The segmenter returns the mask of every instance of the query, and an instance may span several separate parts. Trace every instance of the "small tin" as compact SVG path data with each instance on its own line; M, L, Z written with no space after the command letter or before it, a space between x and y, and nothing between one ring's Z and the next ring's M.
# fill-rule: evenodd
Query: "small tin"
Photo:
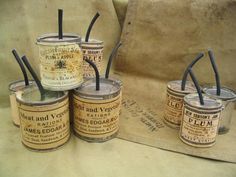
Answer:
M53 34L46 34L41 36L37 38L37 43L39 47L40 71L41 78L41 82L45 89L55 91L59 91L70 90L78 87L83 81L83 70L82 66L83 64L83 60L82 51L80 47L81 39L78 35L66 33L63 35L63 39L58 39L58 34L51 33Z
M215 144L220 117L220 116L222 109L222 104L221 100L219 100L213 99L205 95L203 95L204 105L200 105L199 98L198 94L189 94L184 97L183 119L181 123L180 134L180 139L185 143L192 146L197 147L209 147Z
M74 90L73 102L74 110L74 130L76 135L82 139L91 142L101 142L106 141L116 136L118 132L119 126L119 116L121 108L121 87L119 83L115 81L108 79L100 78L100 90L96 91L95 88L96 82L95 84L95 79L90 79L85 82L78 88Z
M176 81L171 81L167 83L167 91L166 104L164 114L164 121L169 127L178 129L180 127L182 118L183 104L184 96L191 93L195 93L196 91L195 87L193 83L189 81L186 82L185 90L181 90L181 85L182 81L180 80L174 80Z
M101 70L101 63L103 59L103 50L104 46L103 41L98 40L94 39L89 39L88 43L83 40L82 41L81 46L83 54L83 58L85 59L86 58L93 62L96 65L99 72L100 74ZM95 73L93 68L84 60L83 63L84 77L84 78L89 79L89 78L93 78L95 77Z
M24 89L21 94L17 95L17 99L19 111L20 121L21 127L20 125L22 143L28 148L32 150L44 151L54 149L61 146L66 143L69 139L70 135L69 110L69 105L68 92L62 92L47 91L46 93L45 100L41 101L40 98L40 94L38 89L35 85L34 87L29 87Z
M208 95L208 96L212 98L219 99L221 100L223 104L223 108L221 116L220 123L218 131L219 134L224 134L228 132L230 128L230 126L232 115L235 105L236 95L234 91L226 87L221 87L221 93L218 97L218 95L216 95L216 87L214 86L210 87L205 87L203 90L204 93Z
M11 115L14 126L15 124L18 128L20 125L20 121L18 112L18 108L16 99L16 95L21 94L22 90L26 87L25 85L25 81L23 80L17 80L19 81L15 81L9 84L9 93L10 101ZM34 81L29 81L29 85L33 85L34 83Z

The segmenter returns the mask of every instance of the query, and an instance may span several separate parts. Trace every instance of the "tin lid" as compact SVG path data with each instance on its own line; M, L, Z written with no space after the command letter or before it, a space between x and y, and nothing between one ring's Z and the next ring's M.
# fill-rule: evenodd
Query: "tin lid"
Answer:
M103 45L103 41L95 39L89 39L88 42L87 41L86 43L84 38L82 38L81 44L85 44L96 45Z
M67 96L68 92L60 91L61 92L51 91L46 90L45 99L43 100L41 100L41 96L37 86L33 85L35 86L29 86L24 88L21 94L19 94L16 96L17 100L18 101L24 104L29 105L46 105L54 103L60 100L61 100Z
M210 109L218 109L222 107L222 101L218 99L211 98L208 96L204 94L203 95L204 105L201 105L199 99L199 95L196 93L192 93L194 94L189 94L184 97L184 102L189 105L193 107L196 107L197 108L209 110Z
M208 96L219 99L224 100L224 101L236 99L236 95L235 91L232 90L226 87L221 87L221 93L220 95L216 95L216 90L217 90L216 86L212 86L210 87L205 87L203 90L203 92L207 94Z
M173 80L175 81L171 81L167 83L167 88L175 92L187 94L188 93L192 93L196 92L196 89L193 83L194 82L186 81L186 83L185 90L181 90L181 86L182 80Z
M15 92L20 90L26 87L25 85L25 81L23 80L16 80L18 81L11 82L9 85L9 91ZM29 85L31 85L35 83L33 80L29 80Z
M37 39L37 43L41 44L42 43L54 43L52 44L57 43L80 43L81 41L81 37L79 35L71 33L63 33L63 39L59 39L58 37L58 33L47 33L49 34L44 34L38 37Z
M100 90L96 90L96 81L93 77L93 79L90 79L84 82L81 86L76 89L75 90L75 91L78 95L92 98L97 99L101 98L102 99L107 96L113 95L119 93L120 89L121 89L121 85L117 81L109 79L101 78L100 79Z

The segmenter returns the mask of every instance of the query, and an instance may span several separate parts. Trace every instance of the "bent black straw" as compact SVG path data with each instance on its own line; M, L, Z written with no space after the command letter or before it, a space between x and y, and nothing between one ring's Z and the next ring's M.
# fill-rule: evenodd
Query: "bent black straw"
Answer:
M201 90L199 85L194 74L195 73L193 73L191 68L188 68L188 71L191 77L193 82L194 82L195 87L196 87L200 102L201 105L204 105L204 102Z
M85 42L88 42L91 30L95 22L100 15L98 12L97 12L95 16L93 18L88 28L86 33Z
M63 37L63 10L62 9L58 9L58 35L59 39L62 39Z
M45 91L41 83L33 69L28 61L28 60L25 55L24 57L23 55L22 60L27 68L31 74L37 85L39 89L41 97L41 100L44 100L45 98Z
M188 69L193 67L204 55L203 53L199 53L195 59L190 63L186 69L182 78L181 89L181 90L185 90L185 87L188 74Z
M117 51L122 44L120 41L115 47L116 48L113 48L112 52L109 58L106 70L105 77L106 78L108 79L111 66L112 61Z
M216 85L217 89L216 94L219 96L221 94L221 90L220 79L217 67L215 63L214 55L213 54L212 50L208 50L208 54L210 58L211 64L213 68L215 75Z
M90 60L86 58L85 61L90 64L93 68L95 72L96 76L96 90L100 90L100 78L98 70L95 64Z
M16 50L14 49L13 48L12 52L16 60L20 67L24 77L25 84L26 86L30 84L29 83L27 73L23 64Z

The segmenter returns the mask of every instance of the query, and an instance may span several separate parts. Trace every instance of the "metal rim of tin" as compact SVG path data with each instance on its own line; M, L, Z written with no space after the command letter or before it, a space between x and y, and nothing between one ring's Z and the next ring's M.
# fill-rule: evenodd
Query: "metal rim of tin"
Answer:
M199 98L198 94L196 93L191 93L193 94L189 94L184 97L184 102L185 106L187 106L194 110L199 111L199 109L207 111L208 110L210 111L217 110L221 111L222 109L222 105L223 107L222 101L219 99L215 99L208 96L204 94L203 95L204 102L206 102L206 98L207 99L211 101L215 102L219 105L214 107L213 106L209 107L206 107L205 103L204 105L200 105ZM191 104L189 100L187 99L191 99L193 98L197 98L196 103L197 101L198 105L194 104L196 105Z
M103 44L104 42L100 40L94 39L89 39L89 40L87 43L84 38L82 38L81 45L89 45L87 44L92 45L101 45L103 48Z
M104 138L92 138L87 136L83 136L78 133L74 130L73 129L75 136L76 136L81 139L90 143L100 143L105 142L112 139L116 137L119 131L119 127L118 130L111 135Z
M113 91L109 93L105 94L101 94L101 95L96 94L95 95L96 91L94 86L95 93L93 94L91 94L80 92L79 88L80 89L91 83L95 83L95 78L91 78L93 79L89 79L86 81L80 86L76 89L74 89L74 94L77 96L87 99L100 100L104 100L108 99L113 98L118 95L119 95L119 94L121 90L121 86L119 82L116 81L118 80L113 80L104 78L100 78L100 85L103 81L104 82L111 84L115 87L116 87L116 90Z
M46 33L48 34L44 34L40 36L36 39L37 42L35 43L40 44L45 44L52 43L50 44L61 43L81 43L81 37L78 35L74 33L64 33L63 36L65 38L59 39L58 37L58 33Z
M173 81L169 81L167 84L167 90L172 91L174 93L176 93L180 95L180 94L183 95L189 94L191 93L195 93L196 91L195 87L193 83L194 82L188 81L186 81L186 83L185 90L181 90L181 86L181 84L182 80L175 80ZM172 84L175 83L179 85L180 87L179 87L180 89L175 89L171 87L171 83ZM191 87L195 89L191 91L189 90L190 91L186 90L186 88L187 86L191 86Z
M11 82L8 87L9 91L15 92L21 89L25 89L23 88L28 87L28 86L25 86L25 81L23 80L17 80L12 82ZM30 87L34 82L34 80L29 80L29 85ZM15 89L18 87L20 87L20 89Z
M65 100L67 97L68 99L68 91L59 91L63 93L62 96L53 100L47 101L30 101L32 102L28 101L23 101L25 100L21 99L21 97L19 98L17 94L16 98L17 102L21 103L22 104L31 106L33 106L31 105L36 106L51 105L58 102ZM28 92L32 91L33 88L35 90L38 89L37 86L28 86L23 89L23 93L25 93L27 90ZM54 91L49 91L52 92Z
M211 94L207 91L210 89L214 89L216 92L216 87L214 86L206 86L203 88L203 92L210 97L212 97L216 99L220 99L224 101L232 101L236 100L236 95L235 91L227 87L223 86L221 88L221 93L222 91L222 90L227 92L231 92L229 93L233 96L232 97L228 97L220 95L212 94Z
M120 79L116 78L110 77L107 79L111 80L118 83L118 85L119 83L121 88L123 85L123 83ZM104 76L100 78L105 79L106 79L108 78L104 78L106 77Z

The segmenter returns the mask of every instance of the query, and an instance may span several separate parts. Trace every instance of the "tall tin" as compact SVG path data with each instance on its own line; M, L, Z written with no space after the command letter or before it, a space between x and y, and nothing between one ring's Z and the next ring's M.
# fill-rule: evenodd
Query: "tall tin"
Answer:
M22 90L26 87L25 85L25 81L23 80L17 80L19 81L15 81L9 84L9 93L10 101L11 115L13 124L17 126L18 128L20 125L20 121L19 116L17 103L16 99L16 95L17 95L21 94ZM29 81L29 85L33 85L34 81Z
M185 90L181 90L181 85L182 81L181 80L177 80L175 81L171 81L167 83L167 89L166 104L164 114L164 122L169 126L173 128L179 128L181 124L183 107L184 97L186 95L191 93L195 93L196 91L195 87L193 83L189 81L186 82Z
M78 87L83 81L83 67L82 69L83 62L82 51L80 47L81 40L80 36L75 34L71 34L67 33L63 34L63 39L58 39L58 34L53 33L51 34L46 34L41 36L37 38L37 43L39 47L40 71L42 85L43 85L45 89L55 91L59 91L70 90Z
M106 141L116 136L118 132L119 126L119 116L121 108L121 87L119 83L115 81L109 79L105 79L101 78L100 81L100 90L95 90L95 79L91 79L85 82L78 88L74 90L73 102L74 112L74 130L76 135L85 140L91 142L101 142Z
M221 100L219 100L213 99L205 95L203 95L204 105L200 105L199 98L198 94L189 94L184 97L183 119L181 124L180 133L180 139L185 143L192 146L197 147L209 147L215 144L220 117L220 116L222 109L222 104Z
M88 43L83 40L82 41L81 46L83 54L83 58L85 59L86 58L90 60L96 65L99 72L100 74L101 70L101 63L103 59L103 50L104 46L103 41L98 40L94 39L89 39ZM93 69L85 60L83 62L84 78L91 78L95 77L95 74Z
M218 96L216 93L216 87L215 86L211 87L205 87L202 91L210 97L215 99L219 99L221 100L223 104L223 108L224 108L222 111L220 123L218 133L220 134L224 134L228 132L230 128L231 118L232 120L232 114L235 107L236 95L234 91L226 87L221 87L221 94Z
M69 140L70 134L69 111L69 107L68 92L57 92L47 91L46 93L45 100L40 100L41 97L37 87L28 87L23 90L21 94L17 95L17 100L19 109L21 137L23 145L33 150L47 150L54 149L65 144Z

